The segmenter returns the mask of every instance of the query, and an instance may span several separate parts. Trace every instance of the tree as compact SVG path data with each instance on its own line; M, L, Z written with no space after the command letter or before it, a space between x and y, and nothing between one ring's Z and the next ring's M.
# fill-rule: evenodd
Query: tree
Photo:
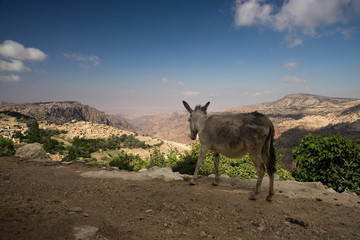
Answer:
M293 173L296 180L301 181L321 181L325 186L330 187L339 192L350 190L360 195L360 142L345 138L339 135L320 136L312 134L308 134L302 139L300 146L293 151L293 156L297 165Z
M14 144L11 140L6 138L1 135L0 136L0 156L11 156L15 154L15 149Z
M27 133L28 143L32 143L37 142L41 143L41 138L39 126L37 121L35 120L29 124Z

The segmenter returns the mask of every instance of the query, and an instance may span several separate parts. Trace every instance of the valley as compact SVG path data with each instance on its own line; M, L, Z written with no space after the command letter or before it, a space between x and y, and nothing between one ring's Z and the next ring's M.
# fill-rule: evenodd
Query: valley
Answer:
M181 151L189 149L189 144L193 144L189 137L188 114L185 110L172 113L141 117L134 119L127 119L117 116L108 115L89 106L83 105L77 102L60 102L15 104L0 102L0 111L8 111L20 113L35 119L41 123L42 128L63 130L68 133L62 137L67 140L76 136L82 138L106 138L112 135L133 134L140 140L151 145L160 145L160 151L166 153L174 149ZM287 169L294 168L291 151L299 144L302 137L310 132L321 134L340 134L353 139L360 139L360 99L326 97L308 94L291 94L281 99L261 104L246 106L235 106L220 113L211 112L211 103L208 114L222 114L258 111L266 115L273 121L275 128L276 149L283 155L283 161ZM133 149L127 149L129 153L145 157L150 155L152 151L142 149L138 151Z
M211 103L209 107L208 114L226 114L230 113L234 114L238 113L258 111L268 116L274 124L275 128L275 135L276 149L281 150L283 157L283 161L287 169L293 168L292 151L294 147L298 146L303 136L311 132L322 134L340 134L352 139L356 139L360 138L360 99L354 99L326 97L308 94L292 94L275 101L261 104L246 106L234 107L219 113L211 112ZM189 144L192 142L189 137L188 114L185 110L172 113L155 116L144 117L132 120L130 122L138 132L155 136L160 138Z

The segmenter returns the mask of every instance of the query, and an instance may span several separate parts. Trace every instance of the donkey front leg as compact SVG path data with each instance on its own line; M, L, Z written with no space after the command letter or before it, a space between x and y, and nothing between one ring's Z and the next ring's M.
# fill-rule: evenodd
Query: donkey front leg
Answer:
M195 185L196 183L197 178L198 174L198 173L203 162L206 156L207 150L206 151L202 149L201 149L199 158L198 158L195 170L193 176L193 177L189 184L191 185Z
M218 186L219 182L219 175L218 171L219 165L219 153L215 153L214 156L214 160L215 174L215 178L213 183L212 184L212 185L217 186Z

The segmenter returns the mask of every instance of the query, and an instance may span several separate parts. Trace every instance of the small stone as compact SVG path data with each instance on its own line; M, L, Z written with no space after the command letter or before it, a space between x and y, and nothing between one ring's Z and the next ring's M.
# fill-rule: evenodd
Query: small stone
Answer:
M207 236L206 232L202 231L201 230L200 237L204 237L203 238L207 237Z
M262 225L261 224L258 228L259 231L264 231L265 229L266 228Z
M72 207L72 208L65 210L69 213L81 213L83 211L82 207Z

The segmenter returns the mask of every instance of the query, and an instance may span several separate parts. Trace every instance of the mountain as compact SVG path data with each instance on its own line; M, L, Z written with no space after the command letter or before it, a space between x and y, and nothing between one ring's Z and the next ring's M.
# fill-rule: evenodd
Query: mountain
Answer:
M117 127L123 129L130 129L131 127L129 123L124 119L120 117L108 115L89 106L80 103L75 101L66 101L62 102L51 102L29 103L12 103L0 102L0 111L6 111L17 112L34 118L38 121L47 121L53 123L59 124L63 124L67 122L71 122L72 120L93 122L101 124L105 124L111 126Z
M338 112L343 110L354 106L360 104L360 99L346 98L337 98L321 96L309 94L292 94L286 96L283 98L272 102L254 105L230 108L228 111L234 113L239 112L243 112L260 111L266 114L277 115L282 114L289 115L293 115L298 118L299 117L309 115L325 115L329 113Z
M184 111L180 111L169 114L164 114L152 116L147 116L134 119L128 121L133 125L135 130L138 132L158 137L158 138L176 142L188 144L192 142L188 135L189 132L188 113Z
M357 140L360 136L360 99L327 97L308 94L292 94L275 101L255 105L234 107L227 110L223 113L231 113L250 112L257 111L265 114L273 121L275 128L275 136L278 149L285 149L283 161L289 170L292 166L292 159L291 152L294 147L298 146L303 136L310 132L323 134L332 133L338 133ZM174 113L155 116L138 118L130 121L137 131L158 137L164 139L184 143L192 143L189 137L188 114L185 110ZM210 112L209 114L215 114Z

